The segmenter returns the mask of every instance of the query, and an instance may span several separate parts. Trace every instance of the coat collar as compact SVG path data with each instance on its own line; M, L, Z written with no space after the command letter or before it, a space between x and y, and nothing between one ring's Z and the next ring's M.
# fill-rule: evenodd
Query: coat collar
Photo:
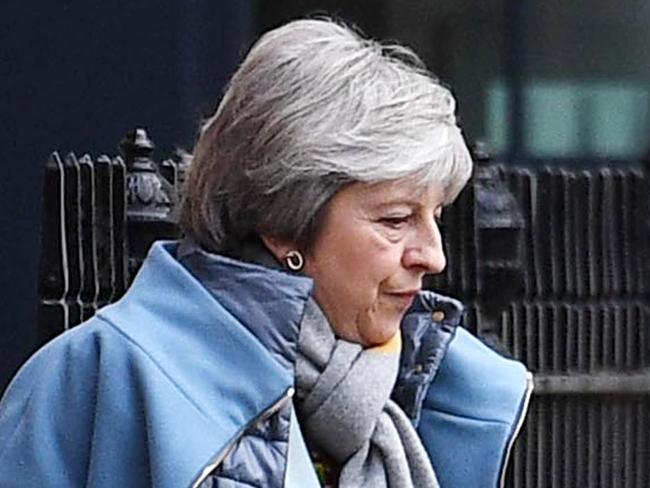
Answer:
M247 259L264 265L245 262L206 252L190 240L186 240L178 247L177 258L216 299L251 332L282 365L292 370L297 352L297 341L306 299L311 292L312 280L301 275L291 274L282 271L266 253L249 243L245 255ZM403 350L401 355L399 376L392 396L417 426L423 401L430 383L435 376L457 326L462 320L463 307L459 301L430 291L422 291L406 314L401 325Z
M260 375L251 370L255 383L272 381L262 388L266 400L292 384L300 324L306 303L312 291L313 281L307 277L206 252L191 243L158 242L154 244L147 259L126 296L113 307L123 314L130 314L135 306L139 313L155 315L152 321L166 320L174 338L167 345L149 328L132 328L126 332L156 355L166 353L159 363L170 364L199 361L203 364L221 364L232 355L242 356L247 361L260 365L258 355L262 358L266 375ZM417 425L427 387L434 378L462 316L463 309L459 301L425 290L409 309L402 323L403 347L400 364L400 371L393 397ZM193 344L192 349L183 352L185 343ZM178 366L179 372L196 369ZM116 313L109 308L103 315ZM239 376L246 376L246 370L241 370ZM218 327L214 326L218 320L224 322ZM119 323L130 323L126 320L115 320ZM272 388L273 381L280 383ZM228 338L234 333L236 339Z
M297 352L298 334L306 302L313 288L313 280L302 275L291 274L276 268L238 260L207 252L188 239L180 244L177 254L177 259L207 290L229 312L263 345L280 364L292 370Z
M109 322L150 358L179 391L195 405L196 409L222 426L232 424L232 429L237 429L274 403L294 382L293 368L287 368L281 346L275 353L248 329L194 276L176 258L178 244L174 242L155 242L129 290L122 299L100 311L97 316ZM256 282L260 273L269 273L263 268L219 257L219 269L236 287L241 279L250 285L254 283L261 296L265 286ZM293 323L298 323L301 317L298 302L306 303L312 283L303 279L290 288L280 287L276 293L285 293L295 302ZM263 302L257 305L257 309L270 308ZM296 325L291 325L289 333L297 333ZM274 320L274 312L264 317ZM272 323L262 324L273 330ZM215 411L215 405L223 406ZM226 421L220 418L230 415Z
M153 483L162 486L187 486L235 440L247 426L292 395L294 380L293 368L288 368L266 346L211 294L176 258L178 244L169 242L159 242L154 244L128 291L119 301L100 310L92 321L111 340L102 346L102 362L108 375L96 379L110 398L101 408L110 418L114 418L115 403L112 398L128 401L130 406L117 409L133 413L133 443L145 438L151 474L168 477L168 483ZM306 300L308 287L303 280L301 286L291 288L296 300ZM128 366L113 376L112 362ZM93 328L80 328L81 333L92 334ZM255 274L241 276L254 282ZM228 263L239 271L241 264Z
M428 291L423 291L405 315L401 323L402 347L398 377L391 397L404 411L416 426L419 424L422 406L430 385L437 373L449 346L462 319L463 307L459 301Z

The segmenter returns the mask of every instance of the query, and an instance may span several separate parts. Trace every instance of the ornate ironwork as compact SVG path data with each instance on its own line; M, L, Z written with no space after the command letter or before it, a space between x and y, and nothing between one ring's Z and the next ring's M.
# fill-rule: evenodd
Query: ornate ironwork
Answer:
M154 146L144 129L136 129L127 135L120 144L125 158L127 170L126 183L128 239L130 253L128 264L129 273L133 275L137 272L146 255L150 246L155 240L167 238L175 238L179 236L174 216L174 211L178 198L178 186L163 177L158 167L151 158ZM176 167L172 167L171 176L175 179L178 172Z

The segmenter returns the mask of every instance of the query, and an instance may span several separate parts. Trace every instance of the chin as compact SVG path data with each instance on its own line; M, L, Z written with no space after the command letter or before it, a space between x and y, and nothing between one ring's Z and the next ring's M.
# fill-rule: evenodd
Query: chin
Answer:
M392 339L399 331L401 321L396 322L392 321L391 322L373 326L371 330L361 334L362 343L367 346L373 347L383 345Z

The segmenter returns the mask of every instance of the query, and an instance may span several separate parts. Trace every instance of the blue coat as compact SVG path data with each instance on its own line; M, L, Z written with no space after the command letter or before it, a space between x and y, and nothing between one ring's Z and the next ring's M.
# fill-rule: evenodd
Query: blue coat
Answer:
M156 243L127 294L118 302L102 309L90 320L52 340L24 365L0 401L0 487L96 487L113 486L136 487L235 486L244 461L246 475L257 477L258 486L318 487L292 405L293 370L300 319L312 286L311 279L196 251L178 259L176 243ZM528 373L522 365L497 355L459 326L460 310L455 301L424 293L404 319L402 365L394 396L417 426L443 488L498 486L510 447L523 418L531 387ZM273 422L281 437L259 434L272 414L283 421ZM446 319L434 324L432 311L441 309Z

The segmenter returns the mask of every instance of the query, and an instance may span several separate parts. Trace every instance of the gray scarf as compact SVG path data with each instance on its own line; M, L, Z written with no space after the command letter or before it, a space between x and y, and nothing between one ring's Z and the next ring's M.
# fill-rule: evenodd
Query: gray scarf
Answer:
M415 430L402 410L389 398L398 374L400 345L398 336L386 346L364 349L359 345L336 338L320 308L311 298L306 307L299 338L299 351L296 366L296 383L299 415L308 441L339 464L341 468L338 487L343 488L371 487L376 488L435 488L439 486L428 456Z

